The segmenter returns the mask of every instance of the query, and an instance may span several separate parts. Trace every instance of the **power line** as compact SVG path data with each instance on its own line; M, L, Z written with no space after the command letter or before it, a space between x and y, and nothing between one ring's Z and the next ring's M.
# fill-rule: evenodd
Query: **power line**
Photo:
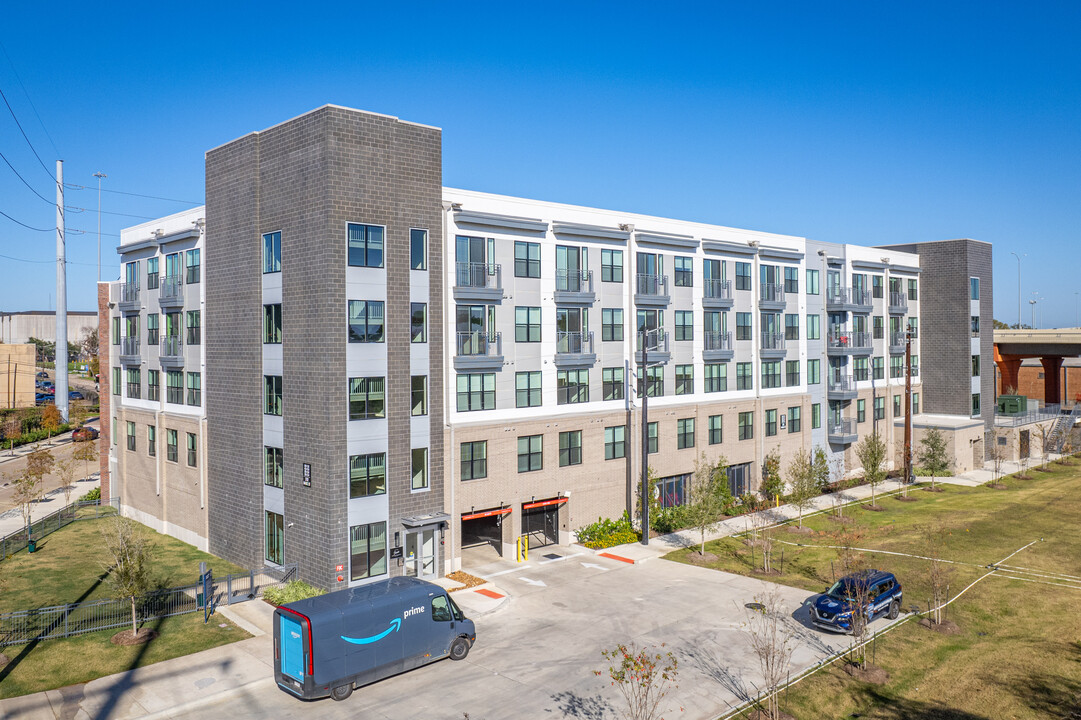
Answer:
M17 71L13 62L8 54L4 45L0 41L0 50L2 50L17 80L41 127L57 155L60 156L61 154L47 129L44 124Z
M150 220L157 219L153 217L132 214L101 210L100 212L104 214L114 215L133 218ZM86 208L73 206L65 206L65 209L74 211L78 213L85 212L93 212Z
M2 97L11 115L19 128L21 133L37 159L39 163L48 175L52 178L52 173L42 160L21 125L1 87L0 89L0 97Z
M52 232L56 228L45 228L45 229L33 227L19 221L7 214L0 210L0 215L17 224L21 226L30 230L42 232Z
M0 153L0 156L9 167L22 182L36 195L44 201L50 204L54 204L38 192L13 166L3 153Z
M171 198L161 197L102 188L101 191L111 193L126 195L151 199L195 205L201 205L204 201L194 201ZM65 183L65 187L74 189L85 190L95 190L98 188L93 188L86 186L69 183Z
M89 231L78 229L67 228L67 232L72 232L80 234L95 234L95 231ZM120 238L120 235L116 233L104 233L104 232L100 234L104 236Z
M44 260L33 260L9 256L0 254L0 258L2 258L13 261L36 264L52 264L56 263L56 259ZM72 265L78 265L96 267L96 263L86 263L67 260L65 264Z

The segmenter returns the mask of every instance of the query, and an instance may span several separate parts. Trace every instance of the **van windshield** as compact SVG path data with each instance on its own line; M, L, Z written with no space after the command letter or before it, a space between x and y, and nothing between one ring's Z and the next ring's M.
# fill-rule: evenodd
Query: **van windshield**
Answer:
M837 600L855 602L856 588L852 585L844 580L837 580L829 589L826 594L831 598Z
M458 621L465 620L464 615L453 599L453 598L448 595L447 597L454 620Z

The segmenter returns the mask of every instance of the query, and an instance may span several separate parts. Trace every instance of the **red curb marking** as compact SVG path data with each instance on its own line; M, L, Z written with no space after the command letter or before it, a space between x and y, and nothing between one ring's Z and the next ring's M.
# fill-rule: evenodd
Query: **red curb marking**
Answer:
M608 553L598 553L599 556L619 561L630 564L634 564L636 562L634 560L620 556Z
M504 597L504 595L495 592L487 589L480 589L475 591L476 593L481 594L487 597L494 599L500 599Z

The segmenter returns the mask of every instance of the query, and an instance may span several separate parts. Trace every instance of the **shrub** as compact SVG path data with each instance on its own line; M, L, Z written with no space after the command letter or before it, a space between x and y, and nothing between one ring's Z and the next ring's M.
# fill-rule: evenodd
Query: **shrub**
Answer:
M274 605L278 606L324 594L326 592L302 581L294 580L283 587L267 588L263 594L263 599Z
M101 498L101 492L100 487L95 487L79 498L80 501L85 502L100 502Z
M689 525L689 521L687 517L686 506L679 505L665 508L659 507L655 510L651 510L650 523L652 530L664 534L673 532L687 528Z
M933 473L929 470L921 467L914 467L913 472L916 477L932 477ZM952 476L952 471L946 469L933 475L937 477L948 477Z
M575 531L579 543L588 548L595 549L601 549L638 541L641 537L640 533L634 529L628 513L625 511L619 520L600 518L595 522L584 526Z

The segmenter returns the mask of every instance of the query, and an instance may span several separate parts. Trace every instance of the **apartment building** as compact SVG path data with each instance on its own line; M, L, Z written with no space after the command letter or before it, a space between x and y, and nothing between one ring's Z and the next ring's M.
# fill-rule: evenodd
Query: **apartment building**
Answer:
M762 481L762 458L777 451L785 467L797 450L825 449L838 474L858 473L855 445L874 430L899 449L903 415L923 411L923 367L940 361L921 353L921 305L928 292L920 255L903 248L876 248L442 187L441 130L377 114L327 106L207 152L207 206L129 229L122 237L123 279L102 286L104 337L109 335L103 431L116 493L134 516L245 566L298 562L301 577L324 588L346 587L393 575L435 576L461 567L463 554L509 554L522 534L535 547L572 541L576 527L635 508L644 436L657 497L664 506L684 502L696 463L725 457L732 493L755 492ZM149 427L156 438L174 430L175 452L149 454ZM912 355L912 407L904 407L906 342Z

